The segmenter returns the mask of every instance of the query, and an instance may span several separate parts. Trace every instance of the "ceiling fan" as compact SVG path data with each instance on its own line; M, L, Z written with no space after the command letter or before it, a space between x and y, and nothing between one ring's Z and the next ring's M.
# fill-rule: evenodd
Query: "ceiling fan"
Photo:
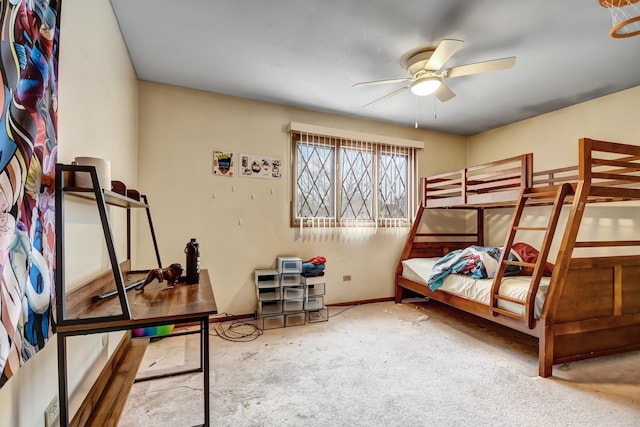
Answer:
M485 61L442 69L448 60L462 47L463 41L452 39L444 39L434 48L433 46L416 48L406 53L401 59L402 66L407 70L411 77L362 82L354 84L352 87L369 86L405 82L409 82L409 84L393 91L364 105L362 108L365 108L410 89L416 96L423 96L434 94L442 103L452 99L455 95L451 89L444 83L445 79L513 68L516 60L514 56L504 58Z

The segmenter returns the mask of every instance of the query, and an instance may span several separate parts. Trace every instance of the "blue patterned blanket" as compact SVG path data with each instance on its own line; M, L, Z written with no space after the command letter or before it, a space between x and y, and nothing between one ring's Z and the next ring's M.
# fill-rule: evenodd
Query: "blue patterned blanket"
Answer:
M494 277L502 251L502 247L487 247L473 245L463 249L452 251L437 261L427 279L428 288L434 291L440 287L447 276L452 273L468 275L475 279L485 279ZM514 275L518 275L522 269L518 266L508 265L504 274L505 276ZM518 260L515 254L511 252L508 259L513 260Z

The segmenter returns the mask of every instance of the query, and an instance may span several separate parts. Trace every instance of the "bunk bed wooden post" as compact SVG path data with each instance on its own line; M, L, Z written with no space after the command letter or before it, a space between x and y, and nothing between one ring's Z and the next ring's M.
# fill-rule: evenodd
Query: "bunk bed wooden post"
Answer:
M533 153L527 153L523 159L522 170L526 173L524 173L522 178L523 180L522 185L521 183L522 188L529 188L533 187Z
M406 259L410 254L413 244L416 235L420 225L424 211L424 207L422 203L418 206L418 210L415 217L409 232L408 235L407 241L406 241L401 254L401 259ZM396 271L397 274L400 274L402 266L399 264ZM424 187L424 177L421 181L423 184L421 187Z
M579 174L578 181L589 182L590 184L592 177L592 154L593 140L586 138L581 138L579 141L579 168L578 170Z
M483 246L485 245L484 232L484 208L480 208L475 210L476 214L476 222L477 239L478 245Z
M460 195L462 203L466 203L468 199L468 195L467 192L468 188L467 184L469 181L469 176L468 169L464 168L461 173L462 182L460 188L461 192Z
M402 299L403 288L398 285L398 278L402 273L402 263L401 261L408 258L410 254L414 241L416 235L421 222L424 210L423 204L421 203L409 233L400 258L400 261L397 266L396 273L395 296L395 303L401 303ZM421 180L424 182L424 179Z
M548 323L541 319L543 326L541 333L539 337L538 354L539 364L538 375L545 378L552 375L554 356L554 332L552 326Z

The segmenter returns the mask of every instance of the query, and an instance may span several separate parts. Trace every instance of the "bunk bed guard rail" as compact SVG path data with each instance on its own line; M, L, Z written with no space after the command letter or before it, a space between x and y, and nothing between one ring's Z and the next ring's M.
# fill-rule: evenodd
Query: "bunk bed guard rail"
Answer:
M499 205L517 200L522 190L533 186L533 157L532 152L513 157L428 177L421 178L421 187L423 206L427 208L472 206L479 205Z

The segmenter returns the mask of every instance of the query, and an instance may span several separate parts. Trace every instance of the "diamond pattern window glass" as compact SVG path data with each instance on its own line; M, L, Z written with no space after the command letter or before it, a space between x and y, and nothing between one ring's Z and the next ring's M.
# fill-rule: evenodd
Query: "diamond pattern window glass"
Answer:
M410 147L398 147L362 141L357 141L311 134L292 132L293 162L292 172L293 198L291 217L292 226L310 225L315 226L404 226L410 224L414 213L412 202L415 198L415 149Z
M331 218L335 217L335 148L330 146L305 143L298 143L296 152L297 160L296 183L296 212L299 217L314 217Z
M374 221L373 202L373 162L374 154L371 150L363 149L341 148L340 152L341 164L341 192L340 207L341 205L340 217L341 221L356 220Z
M407 179L409 175L409 153L396 150L393 152L382 152L379 158L379 196L378 213L380 218L389 219L399 219L406 218L409 213L408 182Z

